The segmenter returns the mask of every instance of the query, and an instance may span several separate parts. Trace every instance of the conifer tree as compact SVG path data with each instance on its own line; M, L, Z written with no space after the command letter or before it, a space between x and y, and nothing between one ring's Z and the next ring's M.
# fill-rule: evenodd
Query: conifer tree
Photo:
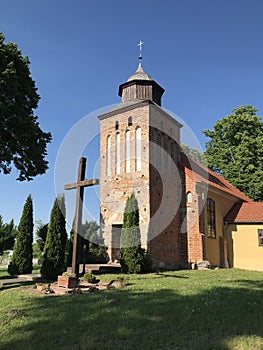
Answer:
M31 273L33 268L32 262L33 254L33 250L32 246L33 242L33 207L32 198L30 194L26 200L18 227L18 231L15 244L14 251L12 257L11 263L8 267L8 272L13 275L14 274L24 274Z
M127 200L124 212L123 223L123 227L121 233L121 258L120 262L124 273L138 273L142 272L144 256L144 251L141 247L141 238L139 224L139 212L137 199L133 193Z
M43 262L41 269L41 274L44 279L49 280L56 280L57 276L63 272L65 268L65 251L67 239L66 225L65 216L65 201L64 196L60 196L55 199L53 207L51 212L50 221L48 227L48 231L47 235L44 249Z
M3 255L5 250L11 249L14 247L16 235L17 235L17 229L14 225L14 223L13 219L9 222L11 223L3 223L3 219L1 215L0 216L0 256Z

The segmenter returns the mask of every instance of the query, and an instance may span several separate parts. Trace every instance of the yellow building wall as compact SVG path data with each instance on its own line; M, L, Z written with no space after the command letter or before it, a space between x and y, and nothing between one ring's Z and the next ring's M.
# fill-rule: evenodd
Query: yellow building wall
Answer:
M263 224L259 225L255 224L229 224L226 231L228 238L229 255L230 261L230 266L232 267L251 270L256 270L263 271L263 246L259 246L258 237L258 229L263 229Z
M215 201L216 221L216 238L211 238L207 236L207 224L206 227L206 259L211 263L209 264L220 266L220 251L219 236L224 237L224 217L229 211L237 200L237 199L222 195L222 192L218 192L209 190L206 198L210 198ZM205 211L205 223L207 223L206 209Z

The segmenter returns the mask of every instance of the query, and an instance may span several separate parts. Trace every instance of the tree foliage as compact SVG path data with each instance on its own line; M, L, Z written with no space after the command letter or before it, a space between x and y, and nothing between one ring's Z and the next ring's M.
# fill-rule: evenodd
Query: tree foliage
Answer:
M210 138L206 145L205 157L209 168L220 174L231 183L252 199L256 201L263 201L263 195L263 124L260 117L256 115L257 109L249 105L234 108L233 113L217 121L212 130L207 130L203 131L206 136Z
M45 243L47 235L48 229L48 224L45 224L40 221L42 220L40 220L36 222L36 226L37 226L36 230L36 234L37 238L36 241L38 245L41 252L45 251L44 250Z
M106 248L104 244L104 240L101 236L98 231L100 227L96 221L87 221L81 225L81 231L79 237L79 263L83 265L83 269L82 273L85 274L85 263L106 263ZM72 266L72 259L73 243L74 231L72 227L69 239L68 239L66 247L66 262L67 266Z
M33 267L32 262L33 254L33 250L32 246L33 242L33 207L32 198L30 194L26 200L18 227L18 231L15 244L11 262L9 266L8 270L10 274L24 274L31 273Z
M44 279L49 280L56 280L58 275L62 274L65 268L65 251L67 239L66 225L65 216L65 201L64 196L60 196L55 199L53 207L51 212L49 225L48 226L48 231L44 247L43 262L41 269L41 274Z
M200 163L205 165L205 158L204 154L196 149L189 146L185 144L181 144L181 149L183 153L190 157L194 160Z
M48 168L48 163L45 159L46 153L46 146L51 140L51 134L44 132L40 129L37 116L34 116L33 110L37 108L40 97L37 92L34 80L32 80L30 73L28 57L23 57L16 44L9 42L4 44L4 36L0 32L0 121L1 125L0 134L0 172L6 174L10 173L12 169L12 164L19 171L19 175L17 179L21 181L30 180L36 175L45 173Z
M15 239L17 232L16 228L15 228L13 219L9 222L11 223L3 223L3 219L1 215L0 216L0 255L3 255L4 251L8 250L13 248L15 243Z
M143 267L144 255L144 251L141 247L141 239L139 223L139 212L137 199L133 193L127 200L124 212L123 221L123 225L121 233L121 257L120 261L123 273L138 273L142 272Z

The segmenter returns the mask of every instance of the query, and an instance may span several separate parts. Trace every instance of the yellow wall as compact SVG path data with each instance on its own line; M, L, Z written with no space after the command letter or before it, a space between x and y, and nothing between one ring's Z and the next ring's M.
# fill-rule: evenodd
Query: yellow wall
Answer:
M229 224L226 230L228 241L230 264L231 267L253 270L258 270L263 271L263 246L258 246L258 229L263 229L263 224L259 225L255 224Z
M219 238L220 236L224 237L224 217L229 211L237 200L232 197L223 195L221 191L213 191L209 190L206 198L210 198L215 201L216 219L216 238L211 238L207 236L207 226L206 229L206 259L213 265L220 265L220 251ZM207 222L206 209L205 210L205 223Z

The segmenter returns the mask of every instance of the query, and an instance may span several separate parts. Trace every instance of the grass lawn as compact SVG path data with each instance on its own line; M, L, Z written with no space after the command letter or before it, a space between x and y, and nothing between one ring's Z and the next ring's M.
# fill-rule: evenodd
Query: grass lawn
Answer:
M111 290L80 295L56 296L36 295L31 286L6 285L0 290L0 350L7 350L56 350L123 349L142 349L203 350L207 349L263 350L263 272L258 272L229 269L207 271L179 271L127 276L131 285L119 290ZM116 275L105 275L100 277L104 281L116 279ZM1 272L0 281L5 273Z

